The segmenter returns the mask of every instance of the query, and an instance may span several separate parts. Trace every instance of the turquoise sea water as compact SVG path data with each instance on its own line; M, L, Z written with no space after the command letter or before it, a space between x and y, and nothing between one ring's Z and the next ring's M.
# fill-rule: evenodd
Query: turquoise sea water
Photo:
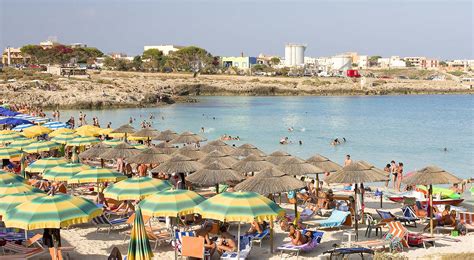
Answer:
M474 97L470 95L422 95L416 96L319 97L200 97L199 103L179 104L158 108L118 109L112 110L83 110L87 115L87 119L90 124L93 116L98 116L102 127L110 121L114 127L127 123L130 116L136 119L134 124L137 128L142 120L148 120L150 113L154 114L153 126L159 130L172 129L178 132L189 130L198 133L203 126L205 130L204 135L210 140L215 139L224 134L241 137L241 141L229 141L230 144L252 143L268 153L278 150L282 150L305 159L317 152L341 164L346 154L350 154L354 160L365 160L381 168L391 160L404 162L406 173L431 164L437 165L463 178L474 177ZM71 115L78 119L79 111L62 111L62 120L66 120ZM335 147L330 145L331 139L345 137L347 142ZM280 145L279 140L287 135L294 144ZM293 127L295 131L289 132L288 127ZM300 139L304 145L297 144ZM447 147L447 152L442 150Z

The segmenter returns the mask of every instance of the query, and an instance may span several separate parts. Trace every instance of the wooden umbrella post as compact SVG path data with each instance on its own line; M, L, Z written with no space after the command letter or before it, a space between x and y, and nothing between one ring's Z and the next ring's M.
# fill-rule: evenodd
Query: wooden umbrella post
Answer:
M274 240L274 234L273 221L270 221L270 239L271 241L270 254L273 254Z
M319 191L319 174L316 174L316 191L315 189L316 193L316 197L318 197ZM317 201L316 202L317 204Z
M429 208L430 220L430 235L433 236L433 199L432 190L432 186L430 183L429 194L429 204L430 210Z
M355 227L355 231L356 241L358 241L358 223L357 202L357 195L358 185L356 182L355 186L354 191L355 194L353 206L354 212Z

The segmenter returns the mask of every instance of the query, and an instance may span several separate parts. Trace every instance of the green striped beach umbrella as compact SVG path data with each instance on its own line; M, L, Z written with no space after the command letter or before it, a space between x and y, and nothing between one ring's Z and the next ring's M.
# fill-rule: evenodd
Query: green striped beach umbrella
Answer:
M145 146L147 145L139 144L133 144L131 145L137 149L142 150L148 149L150 147Z
M193 191L188 190L176 189L163 191L149 196L140 202L140 206L143 211L144 215L156 217L177 217L182 215L193 214L195 213L195 207L199 204L205 200L205 198Z
M0 184L5 184L18 182L22 183L25 182L25 179L13 173L0 170Z
M7 213L6 212L25 202L30 201L38 197L42 197L46 196L46 194L42 192L22 192L24 193L19 193L15 194L7 195L0 198L0 215L3 216Z
M27 146L33 143L37 142L37 141L33 139L23 138L22 139L18 139L14 141L8 145L9 148L13 148L15 149L22 150Z
M149 177L132 177L134 178L129 178L122 181L118 182L104 190L105 197L110 198L117 200L140 200L152 194L169 189L171 186L169 182Z
M56 136L51 139L51 141L62 144L65 144L70 141L80 136L72 132L67 132Z
M128 178L121 173L105 168L91 168L93 169L84 170L79 172L67 180L68 184L75 183L93 183L112 182L116 182Z
M121 143L123 143L123 141L119 139L109 139L111 140L106 140L102 142L102 143L112 147L114 147Z
M91 168L90 166L78 163L67 163L69 164L60 165L52 168L44 172L43 176L43 179L46 179L52 181L66 181L72 177L76 174L84 170L87 170Z
M71 140L66 143L66 146L86 146L95 144L100 142L100 140L98 138L90 136L81 136L83 137L78 137Z
M130 240L128 248L127 259L132 260L145 260L152 259L153 255L149 241L147 235L140 207L137 208L135 212L135 217L130 237Z
M93 218L102 215L102 209L96 206L92 201L79 197L68 195L48 195L50 196L39 197L27 202L23 203L8 211L4 217L5 226L28 230L50 228L56 228L67 227L74 224L88 223Z
M63 159L59 158L50 157L50 158L41 159L34 162L27 167L26 167L25 171L30 172L38 173L42 173L47 170L57 166L67 164L67 161Z
M19 150L13 148L5 147L1 147L0 150L0 159L9 159L16 158L21 156L23 152Z
M4 134L0 135L0 143L10 143L16 140L24 138L23 136L17 133L7 133L9 134Z
M31 144L25 147L24 148L23 150L28 153L38 153L55 149L59 149L61 146L61 145L55 142L49 141L40 141Z
M1 184L0 185L0 197L3 196L12 194L25 193L43 192L41 190L34 187L30 185L24 183L16 182L17 183Z

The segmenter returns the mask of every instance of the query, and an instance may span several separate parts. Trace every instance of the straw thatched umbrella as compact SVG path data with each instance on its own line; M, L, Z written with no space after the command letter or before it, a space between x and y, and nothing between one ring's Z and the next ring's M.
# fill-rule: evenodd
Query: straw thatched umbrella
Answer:
M211 186L216 185L216 194L219 191L218 186L220 184L230 182L239 182L246 178L234 170L233 171L230 167L218 162L214 162L210 164L186 177L186 180L203 186Z
M201 142L206 140L206 139L196 134L189 131L187 131L182 133L177 137L170 142L177 144L175 143L181 143L185 144L192 143L196 143Z
M123 125L118 128L117 128L110 132L113 133L125 134L124 135L124 140L126 143L127 139L127 134L135 133L136 131L131 125L127 124L126 124L124 125Z
M163 131L160 133L155 137L154 136L154 140L159 140L167 142L172 140L178 137L178 135L177 133L173 131L168 129L168 130Z
M236 149L232 155L238 157L246 157L250 155L262 156L266 156L265 153L253 145L248 143L240 146Z
M156 148L163 153L170 155L174 153L178 150L178 146L177 148L176 145L174 145L168 142L163 142L156 145Z
M231 156L225 154L216 150L215 150L211 152L203 158L199 160L199 162L205 165L211 164L212 163L216 161L230 167L238 162L238 160Z
M175 154L180 154L190 158L194 160L198 160L203 158L208 154L199 150L201 149L190 145L177 149L179 150L175 151Z
M94 145L90 148L79 154L79 158L84 159L100 158L101 155L111 148L112 147L108 145L103 143L99 143L99 144Z
M242 173L257 172L262 170L266 168L274 166L273 164L265 160L261 157L254 155L250 155L233 165L232 166L233 169L237 171Z
M308 163L301 159L294 157L284 161L283 163L279 165L279 169L285 173L289 175L304 175L313 174L324 173L324 170L320 169L320 168Z
M170 173L168 174L175 173L191 173L196 171L204 167L205 166L200 163L195 161L188 157L179 154L175 155L169 160L163 163L157 167L151 170L151 172L155 172L156 173L161 172Z
M428 166L414 173L414 174L404 179L403 182L409 186L414 185L422 185L429 186L429 202L430 228L430 232L433 236L433 222L432 215L433 217L432 206L433 206L432 199L432 192L433 188L432 185L437 184L451 184L458 183L462 182L462 180L450 173L436 166Z
M343 167L336 163L321 155L317 154L305 161L307 162L323 170L324 170L325 173L329 173L338 171L339 170ZM316 194L318 194L319 186L319 175L317 172L316 175Z
M140 137L147 137L148 139L149 140L154 138L158 136L159 135L159 131L155 129L151 128L144 128L134 133L133 136Z
M100 158L110 160L120 158L129 158L137 155L140 154L140 150L137 149L133 146L128 144L128 143L123 142L108 150L101 155L100 154Z
M127 159L128 162L140 164L155 164L162 163L172 158L168 155L163 153L159 150L156 148L150 148L140 152L140 153L134 156Z
M267 156L265 159L267 161L275 165L280 165L284 162L292 157L291 155L285 152L281 151L275 151Z
M220 140L214 140L201 147L201 151L208 153L212 152L213 151L218 151L226 155L228 155L232 154L235 150L235 148L231 146Z
M355 195L355 199L357 198L358 190L358 184L360 183L375 182L386 181L388 177L386 175L383 171L364 161L360 161L358 162L354 162L342 168L326 178L325 181L329 183L355 183L354 193ZM358 238L358 214L354 204L355 221L356 241Z

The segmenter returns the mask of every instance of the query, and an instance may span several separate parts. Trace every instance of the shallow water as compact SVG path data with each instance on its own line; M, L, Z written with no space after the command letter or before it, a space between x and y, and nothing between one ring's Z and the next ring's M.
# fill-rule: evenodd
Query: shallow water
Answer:
M169 128L179 132L187 130L199 132L202 126L206 129L204 135L211 140L225 134L241 137L241 141L229 141L230 144L252 143L268 153L277 150L282 150L305 159L317 152L341 164L346 154L350 154L354 160L365 160L381 168L391 160L404 162L406 173L431 164L437 165L462 178L474 177L473 171L474 167L474 100L472 95L422 95L414 96L314 97L201 97L199 103L179 104L158 108L118 109L112 110L92 110L84 111L90 124L93 116L98 116L102 127L110 121L114 127L127 123L130 116L136 119L134 124L137 128L142 120L148 120L150 113L154 113L153 127L162 130ZM61 111L63 121L72 115L77 119L79 111ZM346 143L334 147L329 144L336 137L348 139ZM287 135L294 144L280 145L279 140ZM293 127L295 131L289 132L288 127ZM300 139L304 145L297 144Z

